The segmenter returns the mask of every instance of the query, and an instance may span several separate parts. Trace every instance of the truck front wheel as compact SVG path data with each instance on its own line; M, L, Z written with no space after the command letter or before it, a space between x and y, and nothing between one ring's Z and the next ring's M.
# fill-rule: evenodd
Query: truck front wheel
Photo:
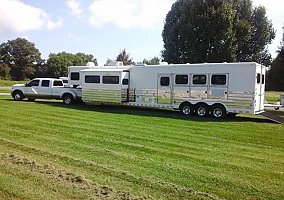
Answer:
M24 99L24 96L22 92L20 91L14 91L13 94L13 99L16 101L20 101Z
M63 94L62 100L63 98L63 103L67 105L69 105L73 103L73 96L70 94L65 94L64 96Z

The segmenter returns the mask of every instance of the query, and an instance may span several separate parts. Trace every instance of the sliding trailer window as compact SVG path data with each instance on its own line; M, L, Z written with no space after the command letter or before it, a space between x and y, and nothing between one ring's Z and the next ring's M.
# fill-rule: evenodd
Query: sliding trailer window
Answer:
M219 75L212 75L211 78L211 84L214 85L226 85L226 75L222 74L224 75L221 74L217 74Z
M85 78L85 83L100 83L100 76L96 75L86 75Z
M119 84L119 76L103 76L103 84Z
M79 73L80 72L71 72L71 80L80 80Z
M193 84L202 85L206 85L207 83L207 79L206 75L193 75Z
M186 85L188 84L188 75L176 75L175 78L175 84L179 84Z

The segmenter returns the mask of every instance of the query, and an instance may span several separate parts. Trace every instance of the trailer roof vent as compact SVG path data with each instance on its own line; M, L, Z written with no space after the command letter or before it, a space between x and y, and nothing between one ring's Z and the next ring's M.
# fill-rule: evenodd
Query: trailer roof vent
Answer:
M168 63L166 62L161 62L160 65L168 65Z
M113 61L111 62L110 62L106 65L109 66L123 66L123 62L121 61Z
M86 66L91 66L92 67L96 65L92 62L88 62L87 61Z

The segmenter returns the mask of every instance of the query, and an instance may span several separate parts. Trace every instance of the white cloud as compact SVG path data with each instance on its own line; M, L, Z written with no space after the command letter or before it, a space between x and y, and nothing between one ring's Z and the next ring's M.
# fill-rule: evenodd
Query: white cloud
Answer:
M93 26L97 27L101 27L108 23L113 23L117 26L121 28L139 27L146 28L153 27L157 25L163 24L163 22L167 13L170 9L172 4L170 0L139 0L141 1L133 0L95 0L89 7L90 15L89 19L89 23Z
M82 17L83 12L80 6L80 3L76 0L67 0L66 3L71 12L71 14L80 18Z
M0 0L0 34L19 33L28 31L33 30L39 30L46 29L51 30L59 27L63 24L61 18L56 21L52 21L46 12L38 8L28 5L24 3L19 0Z

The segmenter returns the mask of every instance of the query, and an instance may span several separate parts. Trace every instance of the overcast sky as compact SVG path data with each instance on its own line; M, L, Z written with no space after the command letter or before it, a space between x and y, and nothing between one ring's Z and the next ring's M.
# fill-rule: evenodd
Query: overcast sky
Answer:
M26 38L30 41L34 42L42 54L42 58L48 58L49 53L57 53L63 51L74 53L79 52L92 54L98 59L100 66L106 62L107 58L114 59L121 49L125 48L137 63L145 58L149 59L155 56L160 56L163 45L161 34L165 17L175 0L47 0L0 0L0 43L20 37ZM284 0L253 0L254 5L262 5L266 7L268 17L272 22L277 32L277 36L274 42L269 48L271 53L275 57L277 48L280 44L283 32L282 27L284 24Z

